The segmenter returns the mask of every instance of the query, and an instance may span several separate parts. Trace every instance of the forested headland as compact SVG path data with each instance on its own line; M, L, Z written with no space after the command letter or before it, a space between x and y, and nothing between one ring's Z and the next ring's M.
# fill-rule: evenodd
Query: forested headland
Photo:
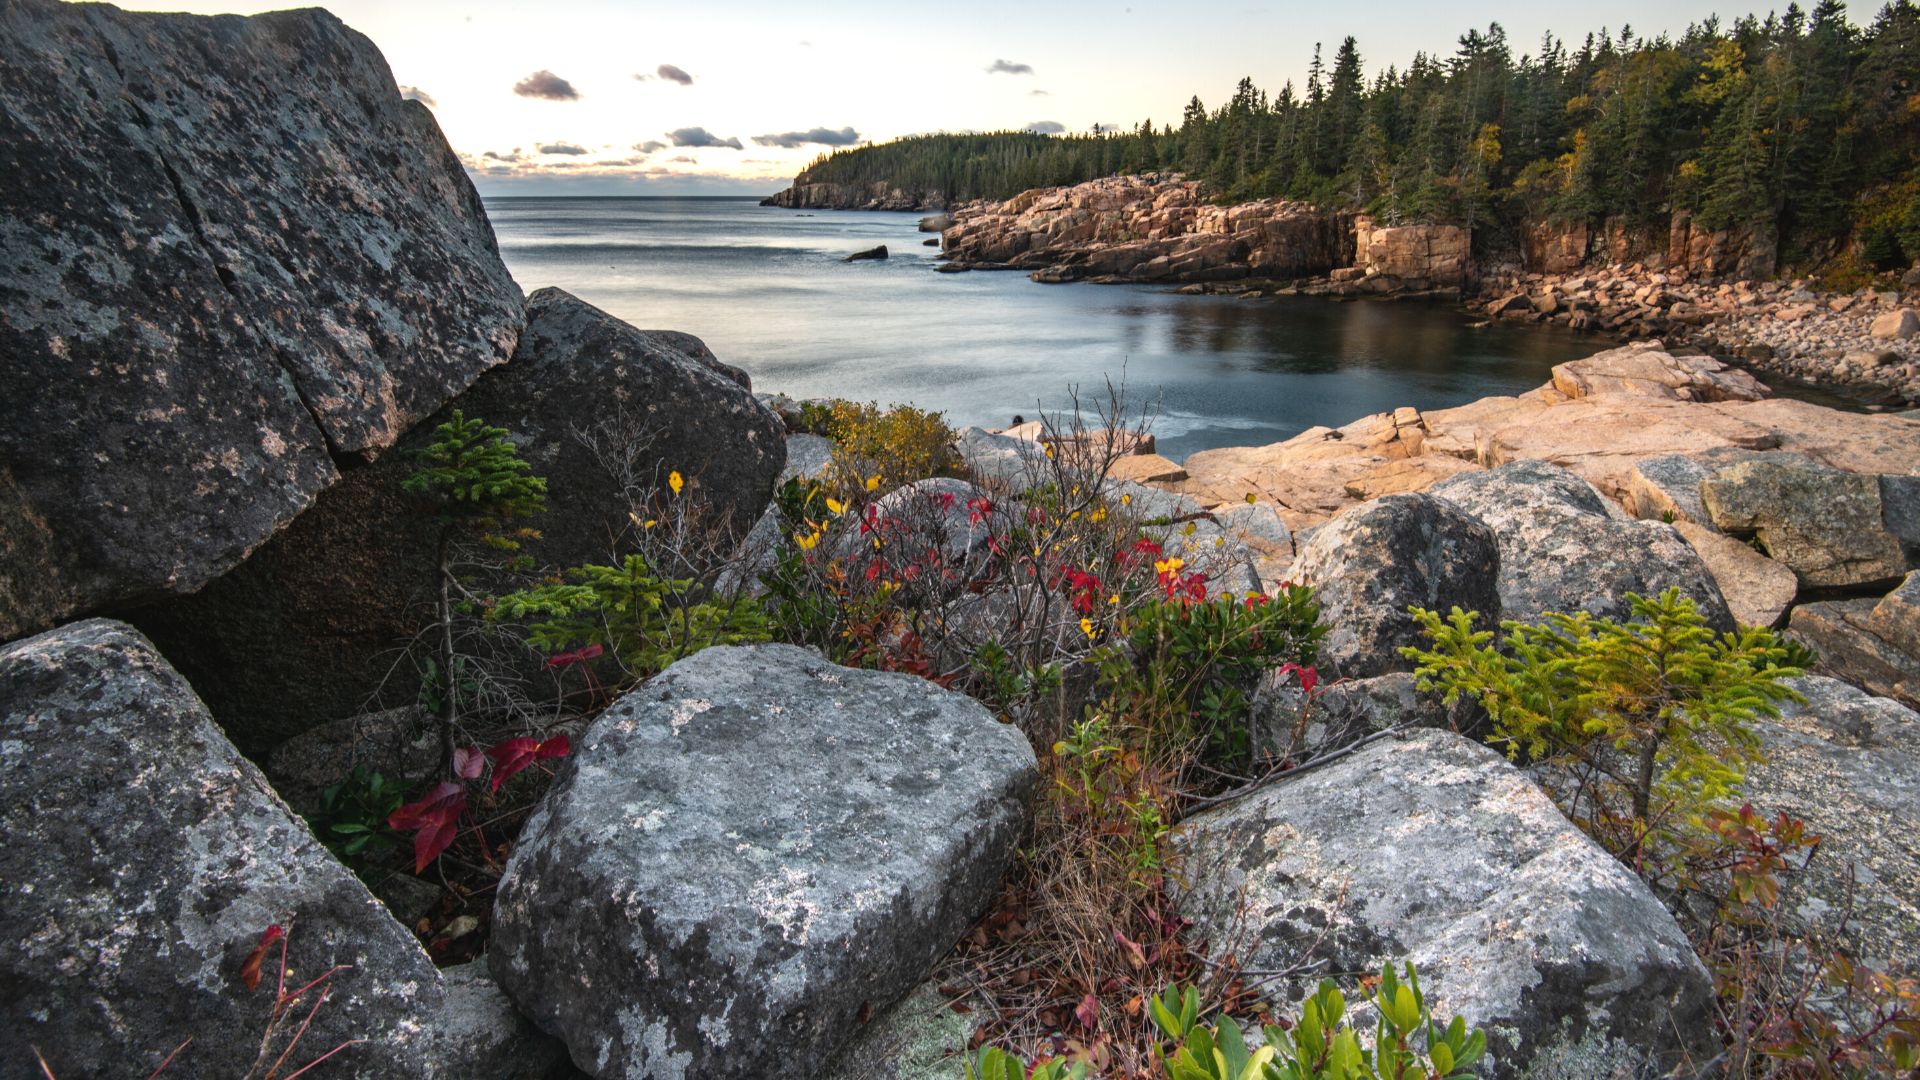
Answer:
M1203 182L1220 202L1282 197L1367 210L1386 223L1460 223L1496 241L1526 222L1617 219L1652 224L1683 210L1705 229L1767 228L1780 238L1782 264L1822 263L1839 254L1862 270L1895 268L1920 258L1920 5L1896 0L1860 26L1837 1L1824 0L1809 11L1792 4L1782 13L1698 22L1677 37L1600 29L1576 43L1550 35L1530 49L1515 47L1498 24L1462 35L1451 53L1419 53L1408 66L1369 70L1359 40L1348 36L1327 58L1317 45L1304 87L1288 82L1272 93L1243 78L1229 100L1211 108L1195 96L1176 124L1144 120L1133 129L1057 137L1021 132L929 135L834 152L809 165L795 183L886 184L959 202L1131 172L1175 169Z

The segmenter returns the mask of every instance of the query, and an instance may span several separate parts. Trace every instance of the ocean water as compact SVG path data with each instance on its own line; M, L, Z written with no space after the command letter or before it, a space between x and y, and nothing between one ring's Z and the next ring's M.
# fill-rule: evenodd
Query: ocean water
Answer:
M952 423L996 426L1066 405L1075 386L1084 400L1105 399L1107 380L1123 385L1130 404L1147 409L1162 452L1175 460L1202 448L1275 442L1317 424L1336 425L1405 404L1431 410L1540 386L1554 364L1598 350L1599 344L1550 327L1472 327L1474 320L1445 305L1181 296L1164 286L1039 285L1016 272L940 274L915 214L784 210L733 198L515 198L486 201L505 262L524 290L557 285L642 328L686 331L703 338L721 359L749 371L757 390L913 404L942 411ZM846 264L845 255L884 243L890 259Z

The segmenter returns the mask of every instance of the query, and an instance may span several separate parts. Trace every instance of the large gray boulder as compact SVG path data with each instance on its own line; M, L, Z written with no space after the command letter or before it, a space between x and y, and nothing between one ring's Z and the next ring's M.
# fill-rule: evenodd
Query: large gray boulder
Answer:
M1700 484L1701 498L1713 526L1724 531L1757 536L1771 557L1793 569L1804 587L1851 587L1898 580L1909 567L1900 539L1887 527L1879 477L1836 469L1799 454L1775 453L1719 468Z
M845 669L794 646L710 647L677 664L603 713L577 745L544 804L526 824L501 882L494 912L491 969L511 998L542 1027L565 1040L577 1065L596 1077L747 1077L812 1073L850 1039L864 1006L883 1007L918 983L990 900L1023 828L1037 775L1033 752L1017 729L999 723L978 703L910 676Z
M364 712L369 703L400 706L415 700L418 678L398 650L426 623L434 584L437 524L400 488L421 448L455 409L509 430L521 456L548 481L548 511L527 523L541 532L524 550L544 567L614 562L633 526L628 515L635 489L663 491L671 471L684 474L684 495L711 508L716 523L746 529L766 506L785 459L785 428L752 394L744 374L718 362L698 339L672 332L638 330L561 291L537 291L529 302L527 326L511 362L490 372L443 410L418 426L383 460L351 473L246 562L195 595L128 613L180 668L243 751L259 756L276 743L323 723ZM550 692L551 678L537 669L523 673L534 693ZM525 657L508 651L491 661L498 670L514 672ZM482 592L511 582L481 581Z
M1566 820L1536 783L1486 747L1449 732L1428 730L1366 746L1349 758L1262 787L1246 797L1190 820L1179 836L1194 883L1180 905L1215 949L1240 942L1239 961L1250 970L1280 971L1323 962L1264 991L1281 1003L1310 990L1323 971L1377 972L1383 962L1414 963L1436 1016L1461 1016L1489 1033L1491 1071L1498 1075L1579 1078L1664 1071L1690 1053L1695 1065L1712 1056L1712 983L1678 925L1638 878Z
M337 478L334 458L376 454L513 351L522 321L521 295L503 266L475 191L425 105L402 99L376 46L321 9L221 18L124 12L108 5L19 0L0 9L0 137L7 181L0 185L0 594L0 640L42 629L72 615L135 599L191 592L241 560Z
M1454 503L1492 528L1500 548L1499 588L1503 618L1536 623L1548 612L1579 613L1622 621L1629 613L1628 592L1652 597L1673 586L1694 602L1711 627L1732 630L1734 620L1714 578L1695 550L1672 526L1661 522L1628 520L1611 512L1604 496L1576 474L1547 462L1523 460L1484 471L1459 474L1428 489L1428 494Z
M1408 610L1413 605L1445 613L1455 606L1482 614L1482 625L1496 625L1502 612L1499 590L1500 554L1493 530L1455 505L1424 493L1386 496L1363 505L1316 530L1303 544L1290 574L1294 581L1315 587L1321 607L1321 619L1330 629L1319 650L1323 665L1344 678L1359 678L1412 669L1397 649L1426 642Z
M250 993L239 979L242 965L270 925L289 927L289 966L302 981L345 964L295 1053L300 1065L348 1039L363 1040L328 1061L325 1075L383 1080L432 1075L427 1031L445 1003L441 978L417 943L282 803L256 769L220 734L183 679L131 627L93 619L0 647L0 876L0 1074L33 1076L35 1048L59 1077L145 1076L190 1035L169 1076L245 1076L258 1054L279 968L274 950L260 988ZM281 1046L297 1019L280 1029Z
M1888 698L1872 696L1835 679L1811 676L1791 682L1806 701L1784 705L1780 719L1755 723L1766 760L1749 768L1743 796L1766 818L1782 812L1802 819L1821 842L1804 876L1796 877L1784 892L1786 906L1806 925L1830 933L1847 913L1850 952L1872 965L1901 967L1909 975L1920 974L1920 838L1902 823L1920 822L1920 714Z

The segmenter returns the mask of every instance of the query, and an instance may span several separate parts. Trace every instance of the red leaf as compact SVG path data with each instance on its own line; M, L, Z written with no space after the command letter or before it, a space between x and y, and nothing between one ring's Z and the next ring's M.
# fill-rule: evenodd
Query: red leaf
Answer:
M255 948L249 953L240 970L240 978L250 992L256 990L262 978L261 967L270 945L285 938L284 929L278 924L273 924L264 932Z
M574 651L557 654L545 661L548 668L561 668L583 663L600 657L604 652L603 646L597 643L584 646Z
M413 831L415 835L416 874L420 873L450 845L457 834L459 820L466 808L466 793L462 785L450 781L439 784L420 799L399 808L388 817L389 826L400 831Z
M461 747L454 751L453 762L455 774L464 779L477 779L485 768L486 756L476 747Z
M1099 1004L1095 995L1088 993L1081 1001L1074 1011L1074 1015L1088 1031L1095 1030L1099 1009Z
M563 733L543 742L530 737L524 736L507 740L487 749L484 753L495 762L490 791L497 791L502 783L539 760L565 756L570 750L570 739Z

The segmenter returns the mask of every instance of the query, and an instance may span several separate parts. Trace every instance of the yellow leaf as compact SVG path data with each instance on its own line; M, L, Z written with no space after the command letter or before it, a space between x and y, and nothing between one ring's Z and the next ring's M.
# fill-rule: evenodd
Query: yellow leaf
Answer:
M682 492L684 485L684 479L682 474L676 470L669 473L668 484L673 494L677 496Z
M867 480L865 486L867 491L870 492L877 490L881 482L881 475L875 475Z
M830 512L837 515L842 513L845 508L844 504L830 496L826 498L825 503Z

